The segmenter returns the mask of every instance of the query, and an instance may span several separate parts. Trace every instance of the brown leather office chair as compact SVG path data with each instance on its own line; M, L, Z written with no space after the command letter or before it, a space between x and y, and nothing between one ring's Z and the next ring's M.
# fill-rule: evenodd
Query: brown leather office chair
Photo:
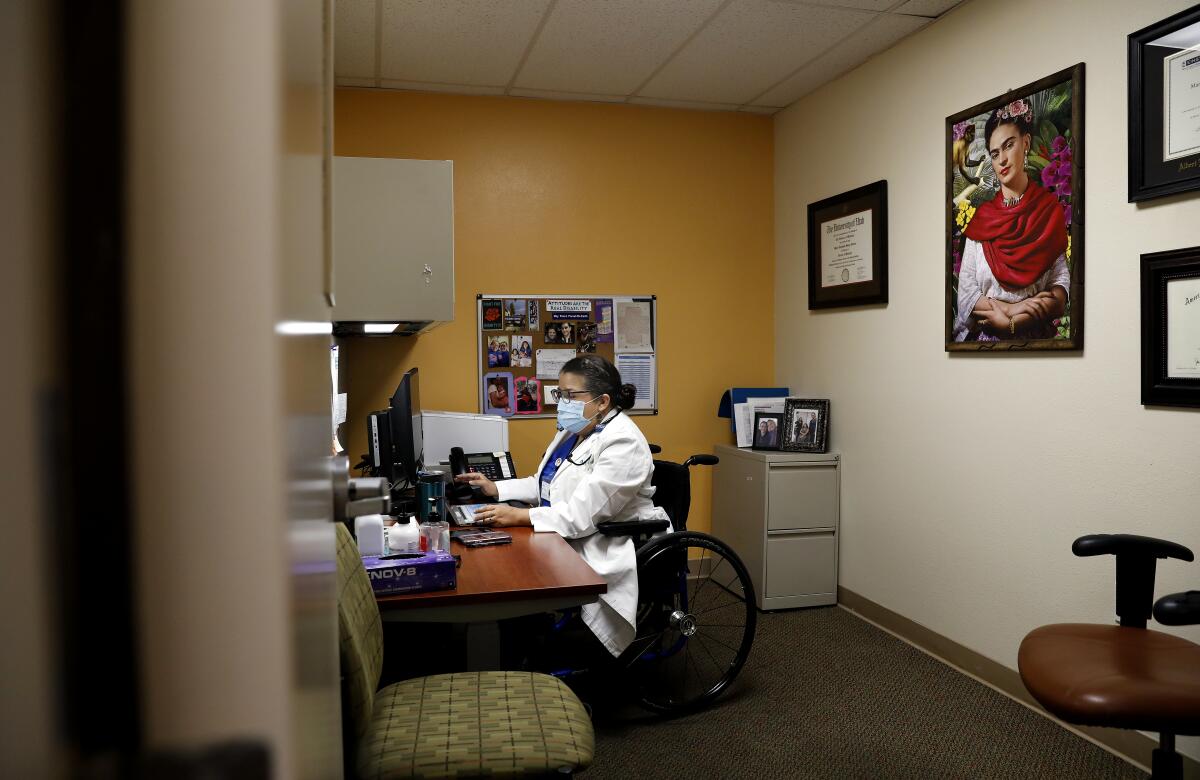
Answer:
M1152 602L1156 560L1169 557L1191 562L1195 557L1185 546L1144 536L1100 534L1081 537L1071 546L1075 556L1116 555L1116 586L1117 626L1073 623L1042 626L1027 635L1019 648L1018 663L1021 678L1033 697L1055 716L1072 724L1133 729L1160 733L1160 745L1153 751L1152 778L1167 780L1182 777L1182 761L1174 746L1176 735L1200 735L1200 645L1170 634L1145 628L1151 613L1163 625L1188 625L1200 622L1200 591L1173 594Z

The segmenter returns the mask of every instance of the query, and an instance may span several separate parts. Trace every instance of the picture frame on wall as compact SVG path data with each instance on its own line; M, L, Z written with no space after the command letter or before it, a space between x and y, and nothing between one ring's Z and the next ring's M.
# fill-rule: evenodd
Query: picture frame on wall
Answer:
M814 399L786 398L783 415L783 431L780 447L783 451L822 453L826 452L828 446L830 401L826 399Z
M1084 67L1083 62L947 117L945 131L946 295L945 351L1076 350L1083 349L1084 259L1083 165Z
M1141 255L1141 291L1142 379L1141 404L1149 405L1200 407L1200 246L1182 249Z
M807 205L809 304L809 310L888 303L888 258L887 181L883 180Z
M1128 201L1135 202L1200 189L1200 9L1198 5L1128 35L1128 167Z
M766 450L775 451L779 450L779 440L782 417L781 413L765 412L756 412L754 422L754 433L752 441L752 450Z

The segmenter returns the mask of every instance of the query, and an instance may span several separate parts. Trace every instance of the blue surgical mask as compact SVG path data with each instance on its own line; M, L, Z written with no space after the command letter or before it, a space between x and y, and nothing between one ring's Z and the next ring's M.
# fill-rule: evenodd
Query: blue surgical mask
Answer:
M578 434L588 426L596 416L589 418L584 417L584 409L587 402L577 399L564 399L559 400L557 407L557 422L560 427L574 434Z

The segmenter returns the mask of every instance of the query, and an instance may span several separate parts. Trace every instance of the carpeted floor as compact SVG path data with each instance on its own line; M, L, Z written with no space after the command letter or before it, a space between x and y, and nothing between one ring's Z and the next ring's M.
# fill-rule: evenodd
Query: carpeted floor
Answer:
M597 710L595 720L597 743L594 765L583 775L589 780L610 778L994 778L1039 780L1145 778L1144 773L1017 703L928 656L838 607L760 613L756 640L748 664L729 692L710 709L684 718L664 720L635 709Z

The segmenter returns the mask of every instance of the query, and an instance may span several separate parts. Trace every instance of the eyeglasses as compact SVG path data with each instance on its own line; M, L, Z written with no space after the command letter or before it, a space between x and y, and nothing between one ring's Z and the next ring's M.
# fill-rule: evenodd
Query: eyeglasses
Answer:
M590 393L586 390L564 391L556 388L550 391L550 395L556 404L562 399L565 398L572 400L577 396Z

